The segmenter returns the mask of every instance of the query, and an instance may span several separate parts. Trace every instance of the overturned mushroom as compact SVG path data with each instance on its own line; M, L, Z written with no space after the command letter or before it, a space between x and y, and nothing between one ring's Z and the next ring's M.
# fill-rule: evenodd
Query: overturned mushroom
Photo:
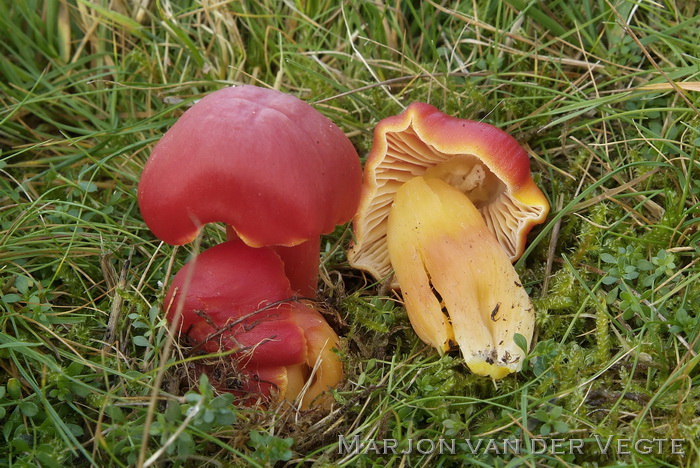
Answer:
M471 370L477 374L500 378L521 368L522 350L515 345L514 335L519 332L530 343L534 327L532 306L511 264L524 251L527 234L533 226L544 221L549 209L548 201L531 179L527 154L512 137L491 125L449 117L426 104L415 103L402 114L385 119L377 126L372 150L365 167L363 198L354 222L355 242L348 255L351 264L372 274L378 279L388 278L393 270L392 287L401 289L410 320L420 338L444 352L454 341L458 344Z
M284 266L278 255L270 249L251 248L238 239L215 246L203 252L185 266L176 274L165 298L168 320L177 319L178 301L182 301L178 328L181 334L188 337L191 345L208 353L231 351L236 364L231 373L214 380L219 389L236 394L245 402L252 402L257 399L277 401L283 398L291 402L300 397L302 410L313 404L328 405L332 400L322 397L316 400L322 392L337 385L343 377L342 365L333 348L337 348L340 340L318 311L310 305L292 299L293 292L284 272Z

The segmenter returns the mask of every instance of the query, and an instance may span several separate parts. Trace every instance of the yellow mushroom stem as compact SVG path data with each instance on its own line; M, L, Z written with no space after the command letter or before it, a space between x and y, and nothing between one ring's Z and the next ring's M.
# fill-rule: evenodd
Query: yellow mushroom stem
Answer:
M443 352L448 350L456 341L468 366L473 373L498 379L521 369L524 353L515 343L514 337L516 333L523 335L529 347L534 328L533 307L507 254L487 227L478 210L465 194L440 179L417 177L406 182L396 192L388 221L387 239L390 260L401 288L404 303L413 328L422 340Z

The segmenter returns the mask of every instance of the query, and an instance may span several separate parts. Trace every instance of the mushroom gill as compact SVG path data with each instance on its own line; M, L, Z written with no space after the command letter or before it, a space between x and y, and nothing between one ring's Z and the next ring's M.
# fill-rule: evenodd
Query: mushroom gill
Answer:
M376 126L373 146L364 170L364 184L361 203L354 220L355 241L348 254L351 265L370 273L377 278L388 278L392 268L386 248L386 227L388 213L397 190L407 181L428 171L465 193L477 207L488 227L513 262L523 254L527 234L533 226L544 221L549 211L548 202L530 176L528 156L515 139L501 130L486 123L470 121L447 116L428 104L414 103L409 106L404 113L384 119ZM390 286L398 288L398 283L394 280Z

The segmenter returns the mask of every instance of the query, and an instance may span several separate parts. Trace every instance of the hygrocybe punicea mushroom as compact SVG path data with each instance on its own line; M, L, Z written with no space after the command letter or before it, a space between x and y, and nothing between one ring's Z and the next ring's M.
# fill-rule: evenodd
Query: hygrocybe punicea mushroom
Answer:
M355 242L348 255L351 264L372 274L378 279L388 278L394 272L392 287L400 288L411 323L419 337L442 352L458 344L469 368L476 374L500 378L521 368L524 352L515 344L514 335L519 332L530 343L534 328L534 315L532 305L511 263L523 254L527 234L533 226L544 221L549 210L548 202L530 176L528 156L513 137L489 124L453 118L426 104L414 102L402 114L382 120L376 128L372 149L365 167L362 201L354 222Z
M174 303L182 291L187 291L183 299L181 330L191 341L210 353L226 350L233 353L225 359L231 359L234 365L221 367L221 371L213 379L217 387L228 390L238 395L245 401L255 402L259 397L275 399L282 398L293 401L301 395L301 409L308 408L311 403L330 403L329 398L314 401L322 392L334 386L342 379L343 371L338 357L332 350L340 345L338 337L319 312L310 305L292 299L293 293L281 259L271 248L250 248L238 239L212 247L187 264L176 274L165 300L169 320L174 318L175 310ZM185 284L188 277L192 278L189 285Z
M301 407L308 407L320 392L337 384L344 375L337 355L331 351L339 339L317 310L290 301L255 315L254 319L243 318L263 306L296 295L315 297L318 276L320 236L350 219L357 210L361 185L361 168L358 156L350 141L335 124L303 101L278 91L249 86L224 88L206 96L185 112L157 144L145 166L139 185L138 202L145 221L155 235L166 242L177 245L192 241L206 222L225 222L229 239L226 247L215 247L203 253L195 264L190 293L180 272L168 294L171 320L180 320L180 329L194 345L211 352L231 350L244 379L228 379L238 386L229 390L247 394L246 402L259 396L295 400L305 386ZM178 300L185 300L181 320L174 315Z
M221 89L206 96L185 112L156 145L142 173L138 196L141 212L146 223L157 237L170 244L181 245L194 239L203 225L210 222L225 222L232 238L239 238L252 247L271 246L282 258L293 288L304 296L315 296L318 277L320 236L352 218L358 207L362 174L358 155L351 142L336 125L304 101L278 91L251 86L239 86Z

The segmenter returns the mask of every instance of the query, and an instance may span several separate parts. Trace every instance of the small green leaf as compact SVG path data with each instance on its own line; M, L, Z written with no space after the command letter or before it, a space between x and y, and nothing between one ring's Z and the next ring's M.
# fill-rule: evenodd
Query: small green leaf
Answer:
M8 379L7 384L7 391L9 396L12 400L16 400L20 399L21 395L21 384L18 379L13 377L13 378Z
M15 428L13 423L11 421L5 422L2 426L2 431L5 441L8 441L12 433Z
M550 414L550 418L553 419L557 419L562 415L563 409L564 408L557 406L555 406L551 409Z
M619 280L615 277L611 276L607 276L602 279L602 283L606 285L611 285L618 281Z
M180 434L177 441L177 451L180 456L184 456L191 455L195 450L195 445L194 441L192 437L189 433L185 431Z
M527 339L521 334L519 333L515 333L513 339L516 345L525 353L529 352L528 351Z
M176 401L173 400L168 402L164 415L167 422L171 423L175 423L181 419L182 412L180 404Z
M19 452L30 452L31 448L27 440L26 441L23 437L19 436L19 437L14 438L11 443L12 447Z
M149 310L149 318L151 322L151 323L155 323L157 318L160 311L159 307L155 306L152 306Z
M600 260L606 263L613 264L617 263L617 259L611 255L607 253L602 253L600 256Z
M561 433L565 433L569 432L569 428L567 424L565 422L561 421L556 421L554 424L554 430L557 432Z
M134 336L132 340L133 342L136 346L145 347L150 347L151 345L149 341L143 336L139 335L135 336Z
M67 423L67 426L70 431L73 435L77 437L81 437L84 433L84 429L80 426L75 424L69 423Z
M87 385L80 383L72 383L70 384L69 385L70 391L74 394L80 397L85 397L91 393L92 391L91 387Z
M236 414L230 411L225 411L227 412L221 413L217 416L216 422L221 426L227 426L233 424L236 420Z
M230 393L224 393L214 398L210 403L210 406L213 408L221 409L226 407L233 402L234 396Z
M212 410L206 409L202 417L203 421L208 424L213 422L215 418L215 414Z
M39 413L39 408L35 403L29 402L21 402L18 406L23 415L27 417L31 418L35 416Z
M83 191L88 193L92 193L98 190L98 189L97 185L93 182L84 181L80 181L78 185Z
M69 365L65 371L65 374L72 377L79 375L83 371L84 367L84 365L78 361L74 361Z
M10 304L18 302L21 300L21 296L17 294L7 294L2 296L2 301L7 304Z
M18 275L15 279L14 286L22 295L26 295L31 284L31 280L27 277L23 275Z
M623 278L628 280L632 280L636 279L639 275L639 273L635 271L632 271L628 272L623 275Z
M105 414L110 418L116 423L121 423L125 421L125 417L123 411L118 406L112 405L107 405L105 408Z

